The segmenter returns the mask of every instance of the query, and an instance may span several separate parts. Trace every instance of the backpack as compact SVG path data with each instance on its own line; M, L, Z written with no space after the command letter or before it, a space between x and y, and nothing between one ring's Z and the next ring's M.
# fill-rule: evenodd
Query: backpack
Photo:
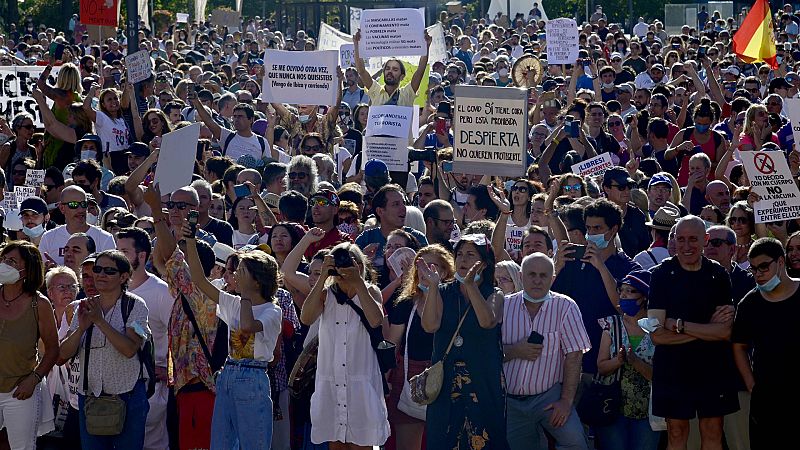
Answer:
M230 133L223 144L222 149L222 156L226 156L228 146L233 139L233 138L237 136L237 133ZM266 147L266 142L264 138L256 134L253 134L256 136L261 148L261 157L263 158L265 153Z
M147 387L147 397L150 398L154 394L156 382L155 359L155 350L152 333L146 337L143 347L137 350L137 355L140 361L140 378L142 377L143 369L147 371L148 380ZM128 294L124 292L121 307L123 321L126 327L129 316L136 301Z

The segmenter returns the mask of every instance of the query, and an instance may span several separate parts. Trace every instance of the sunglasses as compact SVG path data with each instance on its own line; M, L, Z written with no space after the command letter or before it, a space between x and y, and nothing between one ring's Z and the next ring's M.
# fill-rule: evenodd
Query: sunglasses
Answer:
M324 148L320 145L310 146L305 145L301 147L303 151L309 151L318 152L322 150Z
M180 210L184 210L188 207L193 206L191 207L196 207L197 205L191 203L180 201L176 202L174 201L169 201L165 202L167 209L174 209L176 208Z
M610 187L615 188L620 191L623 191L632 189L635 186L632 184L626 184L622 185L616 184L611 184Z
M527 193L529 192L529 188L528 186L520 185L515 185L510 188L511 193L517 191L523 193Z
M748 269L753 275L766 273L769 269L770 265L777 261L774 259L770 260L770 261L762 263L758 265L754 266L751 265Z
M715 248L718 248L723 245L733 245L733 243L729 242L727 239L719 238L708 239L708 245L709 245Z
M104 273L106 275L116 275L120 273L120 270L116 268L112 267L106 267L95 265L94 265L92 269L93 273L98 274Z
M545 133L534 132L533 135L534 137L541 138L546 138L547 136L547 134Z
M290 172L288 175L289 179L298 179L302 180L306 178L307 174L303 172Z
M608 124L609 127L621 126L624 124L620 121L609 121Z
M747 217L743 217L731 216L728 220L730 224L738 223L741 224L745 224L749 223L749 219Z
M570 185L566 185L563 187L564 191L568 192L573 191L581 191L582 185L579 183L575 183L577 184Z
M61 202L63 203L61 204L66 206L70 209L76 209L80 208L85 209L89 206L87 201L70 201L68 202Z
M330 206L332 203L327 198L321 197L316 197L309 199L309 203L308 201L310 207L317 206L323 207L326 206Z

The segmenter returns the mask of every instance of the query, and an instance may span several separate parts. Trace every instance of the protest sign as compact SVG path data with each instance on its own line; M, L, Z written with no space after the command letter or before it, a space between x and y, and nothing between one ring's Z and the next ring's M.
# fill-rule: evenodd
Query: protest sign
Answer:
M265 72L261 97L263 101L295 104L334 105L338 94L339 84L337 69L339 58L338 51L323 51L293 52L277 50L267 50L265 56Z
M25 186L38 187L42 186L45 176L45 170L27 169L26 173L26 177Z
M371 106L369 109L366 131L366 136L377 136L408 137L410 132L411 125L413 118L413 108L407 107L388 105L382 105L380 106Z
M241 21L239 12L235 11L219 9L212 10L211 23L218 26L228 27L229 31L235 31L240 29Z
M14 186L14 195L18 204L21 204L25 199L37 196L36 195L36 187L32 186Z
M790 220L800 217L800 192L795 182L783 152L777 151L741 151L740 155L747 175L750 182L751 190L760 196L760 200L754 203L755 223L764 223L776 221Z
M572 165L572 172L583 177L594 176L601 176L609 169L614 166L612 158L609 153L605 152L600 155L591 158L576 164Z
M454 87L455 93L455 111L453 123L454 133L454 148L453 171L460 173L506 176L524 176L526 169L528 132L527 134L528 96L526 89L458 85Z
M349 9L349 21L350 31L353 35L357 31L360 25L362 10L364 9L350 6Z
M162 194L169 194L180 188L190 184L194 167L201 125L200 123L194 123L185 127L163 135L156 168L155 181L158 185Z
M360 56L364 57L387 56L421 56L427 54L427 45L424 38L424 18L417 9L407 8L399 8L395 9L377 9L363 10L361 14L360 31L361 31Z
M362 170L369 159L378 159L387 164L389 171L395 171L408 172L408 139L404 137L364 136L363 150L365 155L362 159Z
M796 98L786 98L784 101L784 108L788 114L791 125L794 141L794 143L800 145L800 99Z
M119 9L118 0L81 0L79 5L80 23L87 25L95 25L116 27L118 24Z
M6 195L0 205L1 205L4 211L8 211L14 209L18 209L18 203L15 195Z
M177 23L187 23L188 21L189 14L187 13L176 13L177 20Z
M21 220L20 213L16 196L12 195L6 195L0 205L5 214L4 215L3 227L7 230L20 231L23 225Z
M14 116L21 113L30 113L34 118L34 124L38 127L44 127L39 109L31 94L39 77L46 68L42 66L7 66L0 68L0 117L5 118L8 123L12 122ZM48 80L49 85L54 85L60 67L53 67ZM48 107L53 105L52 100L47 99Z
M339 49L340 65L343 70L349 67L355 67L355 55L354 44L350 43L348 44L342 44Z
M130 83L138 83L148 78L152 75L152 62L150 56L146 50L141 50L125 57L125 63L128 76L127 78Z
M546 23L545 28L547 40L547 61L551 64L574 64L578 58L579 46L579 35L576 20L568 18L560 18L550 20Z
M524 233L527 228L528 227L507 226L505 236L505 248L512 257L513 258L515 254L517 255L521 254L522 248L522 244Z

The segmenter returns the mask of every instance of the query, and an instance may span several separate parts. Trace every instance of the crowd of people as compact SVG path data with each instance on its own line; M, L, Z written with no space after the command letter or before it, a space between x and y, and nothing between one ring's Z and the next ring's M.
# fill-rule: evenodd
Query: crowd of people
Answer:
M447 58L433 61L424 56L412 74L400 60L390 59L373 75L359 56L360 33L354 30L355 65L340 69L338 100L334 105L288 105L261 101L265 50L316 51L314 31L279 30L271 19L247 19L238 32L207 22L171 25L167 30L140 30L137 50L128 47L122 35L94 43L75 17L66 30L11 26L0 37L0 66L47 65L31 92L37 111L0 119L0 198L4 198L0 286L0 448L29 449L433 449L770 449L790 446L793 409L800 397L787 364L796 339L790 322L800 311L800 219L756 223L754 207L761 199L751 189L740 151L770 151L773 158L785 158L795 178L800 174L800 157L784 102L800 90L800 48L791 4L776 14L777 67L741 61L731 49L738 22L714 12L670 35L658 20L628 29L608 21L600 6L579 29L580 55L573 65L547 64L547 36L538 3L529 13L491 19L442 12ZM454 88L457 84L528 90L528 152L524 176L508 177L453 172ZM401 173L364 154L369 108L380 104L419 108L419 138L408 143L421 156ZM202 125L191 184L164 193L155 179L163 135L198 122ZM128 84L124 55L146 49L154 63L150 78ZM537 56L544 74L537 85L513 76L515 60ZM574 164L607 153L615 165L595 177L572 172ZM45 172L32 197L16 198L35 171Z

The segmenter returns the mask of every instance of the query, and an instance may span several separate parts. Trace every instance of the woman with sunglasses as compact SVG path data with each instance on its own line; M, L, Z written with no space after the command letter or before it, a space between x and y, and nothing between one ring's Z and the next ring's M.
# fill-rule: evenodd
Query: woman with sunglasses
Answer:
M426 419L427 449L481 449L504 450L509 448L506 439L505 391L502 373L503 352L501 342L500 328L503 312L503 293L494 288L495 258L486 236L481 234L467 234L455 246L455 281L442 284L442 276L437 268L418 260L416 266L425 294L425 302L422 315L422 326L425 331L435 335L431 362L443 361L444 374L441 392L434 402L428 405ZM453 344L448 354L446 350L452 340Z
M29 143L35 131L35 126L33 122L33 117L27 113L22 113L14 116L10 128L4 120L0 121L0 131L8 136L13 137L0 148L0 165L8 175L13 167L20 162L26 159L36 160L36 155L35 148Z
M229 345L228 358L216 381L216 394L211 430L211 449L241 449L268 450L272 439L273 425L273 402L267 369L268 365L279 351L278 340L281 332L282 314L276 298L278 287L279 268L274 258L259 250L241 253L234 273L239 295L234 295L221 291L207 278L197 251L197 243L188 221L184 221L181 232L185 241L186 258L193 282L209 299L218 305L218 316L229 326Z
M573 173L568 173L559 177L558 183L559 187L557 196L565 195L573 199L577 199L588 195L585 180L580 176Z
M422 316L425 303L425 292L416 265L416 261L421 261L429 267L434 267L441 272L442 280L451 281L455 272L453 257L444 247L434 244L419 250L408 272L408 276L404 277L403 288L388 315L389 326L384 333L387 340L395 343L401 349L397 367L389 373L390 392L387 402L388 418L394 429L396 448L401 449L417 450L421 448L426 420L411 416L398 407L403 390L406 382L412 377L417 375L430 366L430 359L433 349L433 334L425 331L422 327Z
M736 252L734 256L734 260L738 265L744 269L749 268L748 252L753 240L753 235L755 232L755 223L754 212L747 202L740 201L734 204L729 211L726 220L726 224L736 233Z
M122 252L115 250L107 250L98 254L92 269L95 287L99 295L82 300L73 319L67 336L62 340L59 356L62 362L74 357L79 361L80 373L78 388L79 421L82 447L87 450L113 448L124 449L142 448L144 444L144 432L146 419L149 409L145 380L147 371L143 371L137 353L150 333L148 322L148 310L143 299L126 291L131 274L131 264ZM124 403L124 425L120 433L115 435L93 435L87 427L87 403L101 396L115 396Z
M150 144L154 137L160 137L172 131L172 127L166 114L162 110L156 109L151 109L144 113L142 120L143 124L143 132L141 136L137 136L139 141Z
M58 339L53 309L48 299L38 292L44 281L44 267L40 253L34 244L20 241L11 241L0 252L0 354L4 360L0 367L0 428L6 428L11 449L32 450L36 448L36 434L42 418L40 409L42 392L40 383L53 367L58 357ZM40 339L44 344L43 352L38 346Z

